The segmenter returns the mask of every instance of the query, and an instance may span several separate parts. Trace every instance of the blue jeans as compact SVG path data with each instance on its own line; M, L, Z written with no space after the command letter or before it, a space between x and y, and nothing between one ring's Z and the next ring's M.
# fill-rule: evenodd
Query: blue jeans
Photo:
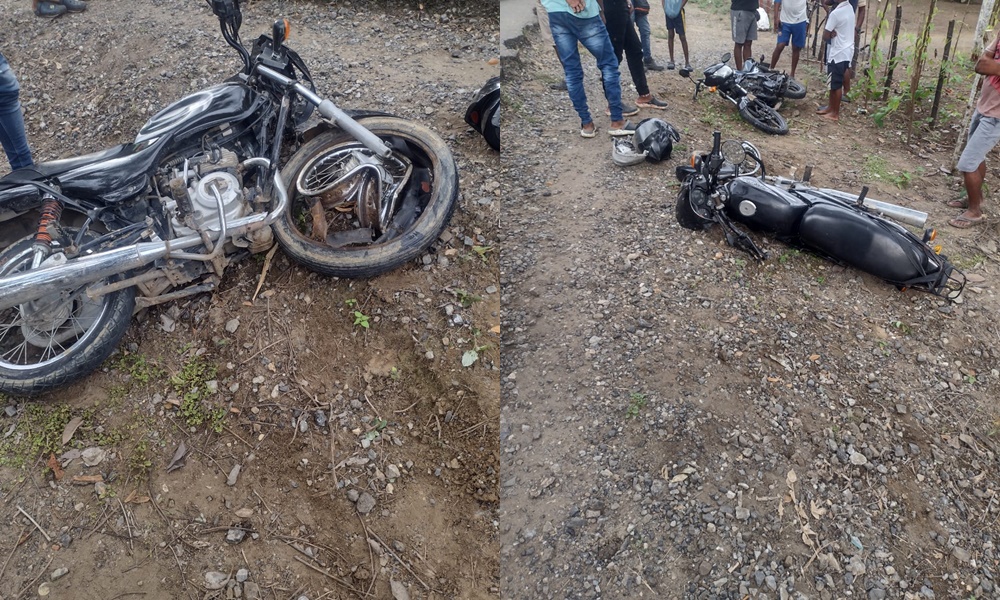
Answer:
M636 11L634 11L634 20L639 33L644 61L648 62L652 61L651 48L651 31L648 19L648 13Z
M0 142L9 160L12 170L31 166L33 163L25 132L23 117L19 100L19 84L5 57L0 53Z
M588 19L581 19L567 12L550 12L549 16L550 26L557 52L564 68L568 93L583 126L593 122L588 106L583 81L583 72L578 45L582 44L597 60L597 65L601 72L604 91L613 122L622 120L621 88L618 62L606 28L599 16Z

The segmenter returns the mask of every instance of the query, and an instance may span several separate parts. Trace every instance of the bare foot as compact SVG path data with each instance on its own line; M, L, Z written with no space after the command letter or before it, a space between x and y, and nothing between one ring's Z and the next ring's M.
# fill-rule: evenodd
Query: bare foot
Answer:
M835 122L839 121L839 114L835 114L831 112L827 112L825 113L821 113L821 117Z

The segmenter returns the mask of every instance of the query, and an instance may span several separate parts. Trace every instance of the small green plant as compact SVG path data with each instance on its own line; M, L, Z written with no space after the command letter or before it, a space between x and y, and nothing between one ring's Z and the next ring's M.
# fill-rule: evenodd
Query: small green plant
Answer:
M648 400L645 394L638 392L632 392L629 397L629 404L626 411L626 416L629 418L634 418L638 417L641 411L646 407Z
M963 379L966 383L972 385L976 383L977 379L975 375L968 374L970 375L964 375Z
M793 249L789 249L782 252L778 259L780 264L787 264L791 260L799 255L800 251Z
M912 331L910 327L905 323L900 320L895 320L890 324L895 328L901 332L905 335L909 335Z
M129 460L129 466L132 471L142 475L147 474L152 466L152 462L149 456L149 444L147 440L141 439L135 446Z
M213 430L221 433L223 420L226 412L224 407L208 408L203 401L207 399L210 394L208 382L216 378L217 372L216 368L208 363L202 356L194 356L185 362L180 372L170 378L170 382L175 392L181 396L181 402L178 413L188 425L193 427L208 422Z
M355 326L359 326L365 329L370 329L370 317L366 314L359 310L355 310L352 312L354 320L353 323Z
M353 308L358 305L358 301L352 298L350 299L345 300L345 304L350 308Z
M490 246L483 246L473 245L472 250L481 260L484 264L487 263L487 254L493 251L493 248Z
M482 301L482 297L470 293L464 290L454 290L459 302L463 308L469 308L476 302Z
M389 377L393 380L398 381L401 376L401 372L397 367L393 366L389 372Z

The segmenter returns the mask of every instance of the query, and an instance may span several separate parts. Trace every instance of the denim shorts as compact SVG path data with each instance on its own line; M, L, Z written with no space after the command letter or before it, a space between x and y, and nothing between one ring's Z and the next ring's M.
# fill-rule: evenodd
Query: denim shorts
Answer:
M987 155L996 145L1000 139L1000 119L986 116L975 110L969 128L968 140L956 166L960 172L974 172L985 160Z

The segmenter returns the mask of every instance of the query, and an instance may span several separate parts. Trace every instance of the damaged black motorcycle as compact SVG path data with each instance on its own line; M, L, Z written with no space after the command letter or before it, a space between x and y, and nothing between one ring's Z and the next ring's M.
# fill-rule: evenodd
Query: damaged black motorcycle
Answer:
M276 239L292 259L322 274L343 277L370 277L398 267L420 256L437 238L454 212L458 191L457 167L447 145L428 128L381 112L347 112L316 94L309 70L297 53L287 47L288 21L279 20L248 49L239 38L242 15L239 0L208 0L227 43L239 53L244 67L235 77L182 99L161 111L140 129L134 141L95 154L33 165L0 178L0 217L6 233L20 229L25 235L0 251L0 392L34 395L79 379L98 367L112 353L126 331L135 310L215 289L229 263L243 256L268 250Z
M677 221L683 227L697 231L718 223L728 243L763 261L768 256L750 236L736 227L737 223L771 235L785 243L806 250L837 263L851 266L876 276L902 289L910 288L953 300L962 294L966 277L940 253L941 248L929 246L937 234L928 228L921 239L892 219L920 228L924 226L927 214L912 209L867 198L867 187L857 195L836 190L812 187L806 182L767 176L758 150L748 143L735 140L721 141L721 134L715 131L711 152L692 157L692 164L677 166L675 175L683 183L674 208Z

